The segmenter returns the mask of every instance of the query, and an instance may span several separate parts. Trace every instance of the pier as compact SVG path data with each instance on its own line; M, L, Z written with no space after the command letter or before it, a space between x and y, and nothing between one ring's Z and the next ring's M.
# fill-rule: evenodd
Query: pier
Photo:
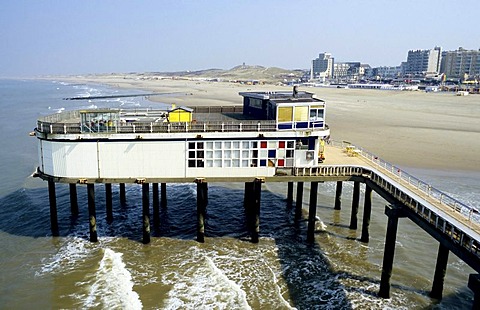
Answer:
M386 232L379 296L390 298L390 280L393 268L398 218L408 218L438 242L438 253L430 297L441 300L448 256L450 251L464 261L479 274L470 275L468 286L474 291L476 305L480 304L480 221L477 210L462 203L363 149L348 142L329 141L329 128L324 122L324 103L306 96L301 106L295 92L293 98L269 94L244 95L250 99L244 106L221 109L221 113L238 114L235 122L228 118L202 121L200 112L192 119L192 109L172 108L167 116L160 111L131 112L127 117L146 118L144 122L121 123L122 113L117 111L74 112L44 118L38 121L35 133L39 141L40 166L34 175L48 181L52 236L59 236L57 219L55 183L69 183L72 215L78 214L77 187L87 187L90 240L95 243L98 239L96 221L95 184L105 184L107 221L115 220L111 216L113 206L111 184L120 184L120 205L126 202L125 184L136 184L142 187L142 243L150 243L150 211L153 206L153 222L158 222L160 205L168 208L166 183L195 183L197 188L197 242L204 242L208 232L205 228L205 213L208 207L208 183L245 182L244 202L247 227L253 243L258 243L261 230L260 220L262 184L269 182L286 182L286 204L295 207L295 219L301 218L304 182L311 182L308 213L307 243L315 243L315 224L319 181L336 183L334 210L342 210L342 190L344 182L353 182L352 204L349 229L356 231L361 223L361 242L368 243L373 191L387 202L384 211L388 223ZM267 109L262 100L277 103L276 120L250 120L246 115L260 111L249 109L249 103L257 109ZM363 222L358 224L358 214L361 210L360 192L364 185ZM101 123L89 125L93 116L104 118ZM157 121L169 116L169 122Z

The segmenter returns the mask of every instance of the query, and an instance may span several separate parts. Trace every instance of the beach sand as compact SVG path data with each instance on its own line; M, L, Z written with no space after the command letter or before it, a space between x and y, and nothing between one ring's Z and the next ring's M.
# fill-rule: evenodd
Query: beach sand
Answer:
M420 91L390 91L300 87L298 89L315 93L318 98L326 101L327 105L326 120L331 129L331 139L338 141L348 141L369 151L389 162L404 168L424 168L429 169L480 172L480 95L456 96L452 93L427 93ZM245 85L234 83L167 79L157 80L142 80L132 76L114 75L82 77L75 77L75 81L99 83L127 89L135 89L163 93L179 92L179 95L155 96L150 100L183 106L214 105L242 105L242 97L237 94L242 91L291 91L292 87L269 85Z

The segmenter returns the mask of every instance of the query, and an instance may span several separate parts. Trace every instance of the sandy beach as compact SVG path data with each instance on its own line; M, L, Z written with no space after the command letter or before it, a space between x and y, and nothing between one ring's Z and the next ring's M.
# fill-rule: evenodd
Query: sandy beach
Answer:
M457 96L452 93L427 93L420 91L389 91L299 87L303 90L315 93L317 97L327 102L327 110L326 119L331 129L332 140L351 142L366 149L387 161L405 168L422 168L442 170L480 171L480 99L479 95ZM178 91L178 95L154 96L150 100L185 106L210 105L242 105L242 97L237 94L242 91L290 91L291 87L271 85L247 85L225 82L213 82L194 80L163 79L159 80L141 79L133 76L106 75L75 78L76 81L106 84L120 88L144 90L150 92L169 93Z

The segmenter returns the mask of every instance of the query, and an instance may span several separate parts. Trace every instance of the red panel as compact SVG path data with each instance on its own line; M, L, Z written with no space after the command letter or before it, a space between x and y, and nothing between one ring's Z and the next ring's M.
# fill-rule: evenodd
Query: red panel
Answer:
M279 141L279 148L285 148L285 141Z
M284 167L285 166L285 162L284 159L278 159L278 161L277 165L280 167Z
M267 141L261 141L260 143L260 147L263 148L267 148Z

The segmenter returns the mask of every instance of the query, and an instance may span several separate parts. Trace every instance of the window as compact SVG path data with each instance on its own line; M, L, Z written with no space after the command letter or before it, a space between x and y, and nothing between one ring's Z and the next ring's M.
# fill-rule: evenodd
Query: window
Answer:
M278 110L278 122L291 122L293 119L293 107L279 107Z

